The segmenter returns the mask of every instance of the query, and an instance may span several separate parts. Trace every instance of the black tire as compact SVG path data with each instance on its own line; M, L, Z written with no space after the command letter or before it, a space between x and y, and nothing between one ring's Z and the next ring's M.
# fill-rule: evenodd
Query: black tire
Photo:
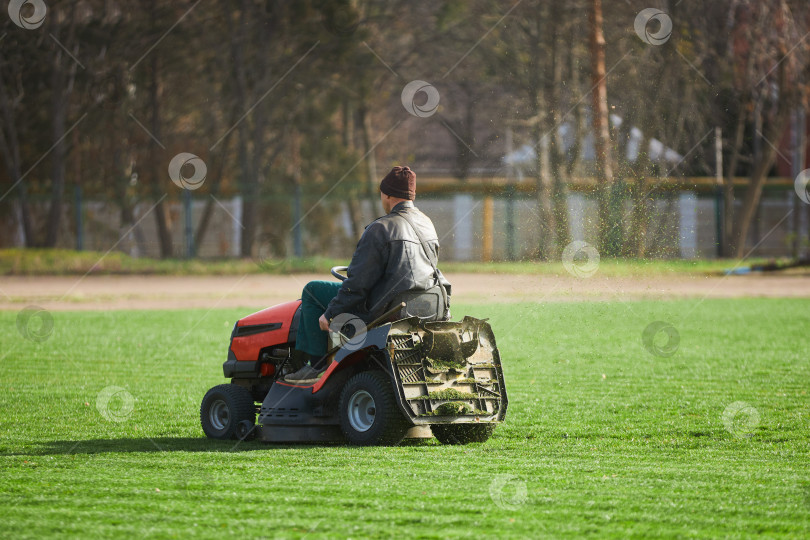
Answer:
M201 423L203 430L208 437L221 440L237 438L237 427L240 422L247 421L251 424L255 424L256 408L252 395L247 388L232 384L223 384L211 388L206 394L202 402L200 412Z
M474 424L437 424L431 425L431 429L436 439L443 444L461 445L476 442L486 442L495 430L495 424L486 423L484 424L476 423Z
M349 443L356 445L398 445L411 425L398 408L390 378L380 371L365 371L354 376L348 381L341 394L339 402L339 413L341 429ZM368 406L365 413L361 410Z

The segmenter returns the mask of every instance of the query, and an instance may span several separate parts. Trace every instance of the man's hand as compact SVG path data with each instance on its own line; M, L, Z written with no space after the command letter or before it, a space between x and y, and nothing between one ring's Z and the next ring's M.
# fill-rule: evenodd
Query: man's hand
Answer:
M320 329L324 331L328 331L329 329L329 321L324 317L326 316L322 315L321 316L318 321L319 323Z

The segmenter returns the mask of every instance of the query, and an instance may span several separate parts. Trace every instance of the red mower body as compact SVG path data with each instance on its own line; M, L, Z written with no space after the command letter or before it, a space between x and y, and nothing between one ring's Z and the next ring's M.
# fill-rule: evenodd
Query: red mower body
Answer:
M237 321L232 334L230 349L237 361L259 361L262 350L274 346L284 346L291 341L290 336L294 321L297 330L297 316L302 300L296 300L270 307L252 314ZM294 335L292 340L294 344Z
M270 307L242 318L234 325L228 350L227 359L223 366L224 376L249 388L257 400L261 401L261 396L265 394L274 380L277 367L282 360L289 357L295 345L297 330L301 309L301 299Z

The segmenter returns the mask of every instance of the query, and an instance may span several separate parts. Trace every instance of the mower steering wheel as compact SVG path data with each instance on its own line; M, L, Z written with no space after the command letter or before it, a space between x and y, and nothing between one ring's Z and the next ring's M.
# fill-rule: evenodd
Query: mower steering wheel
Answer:
M331 268L331 274L340 281L344 281L348 276L341 274L341 272L346 272L349 266L336 266Z

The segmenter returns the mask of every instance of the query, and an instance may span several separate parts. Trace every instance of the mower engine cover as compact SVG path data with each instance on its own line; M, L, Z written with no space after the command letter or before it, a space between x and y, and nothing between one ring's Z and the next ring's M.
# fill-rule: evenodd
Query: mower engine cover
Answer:
M296 300L270 307L238 320L233 329L226 362L222 365L225 378L257 376L261 370L261 364L274 356L289 354L289 349L294 346L301 309L301 300ZM276 347L280 349L277 354L273 354Z

